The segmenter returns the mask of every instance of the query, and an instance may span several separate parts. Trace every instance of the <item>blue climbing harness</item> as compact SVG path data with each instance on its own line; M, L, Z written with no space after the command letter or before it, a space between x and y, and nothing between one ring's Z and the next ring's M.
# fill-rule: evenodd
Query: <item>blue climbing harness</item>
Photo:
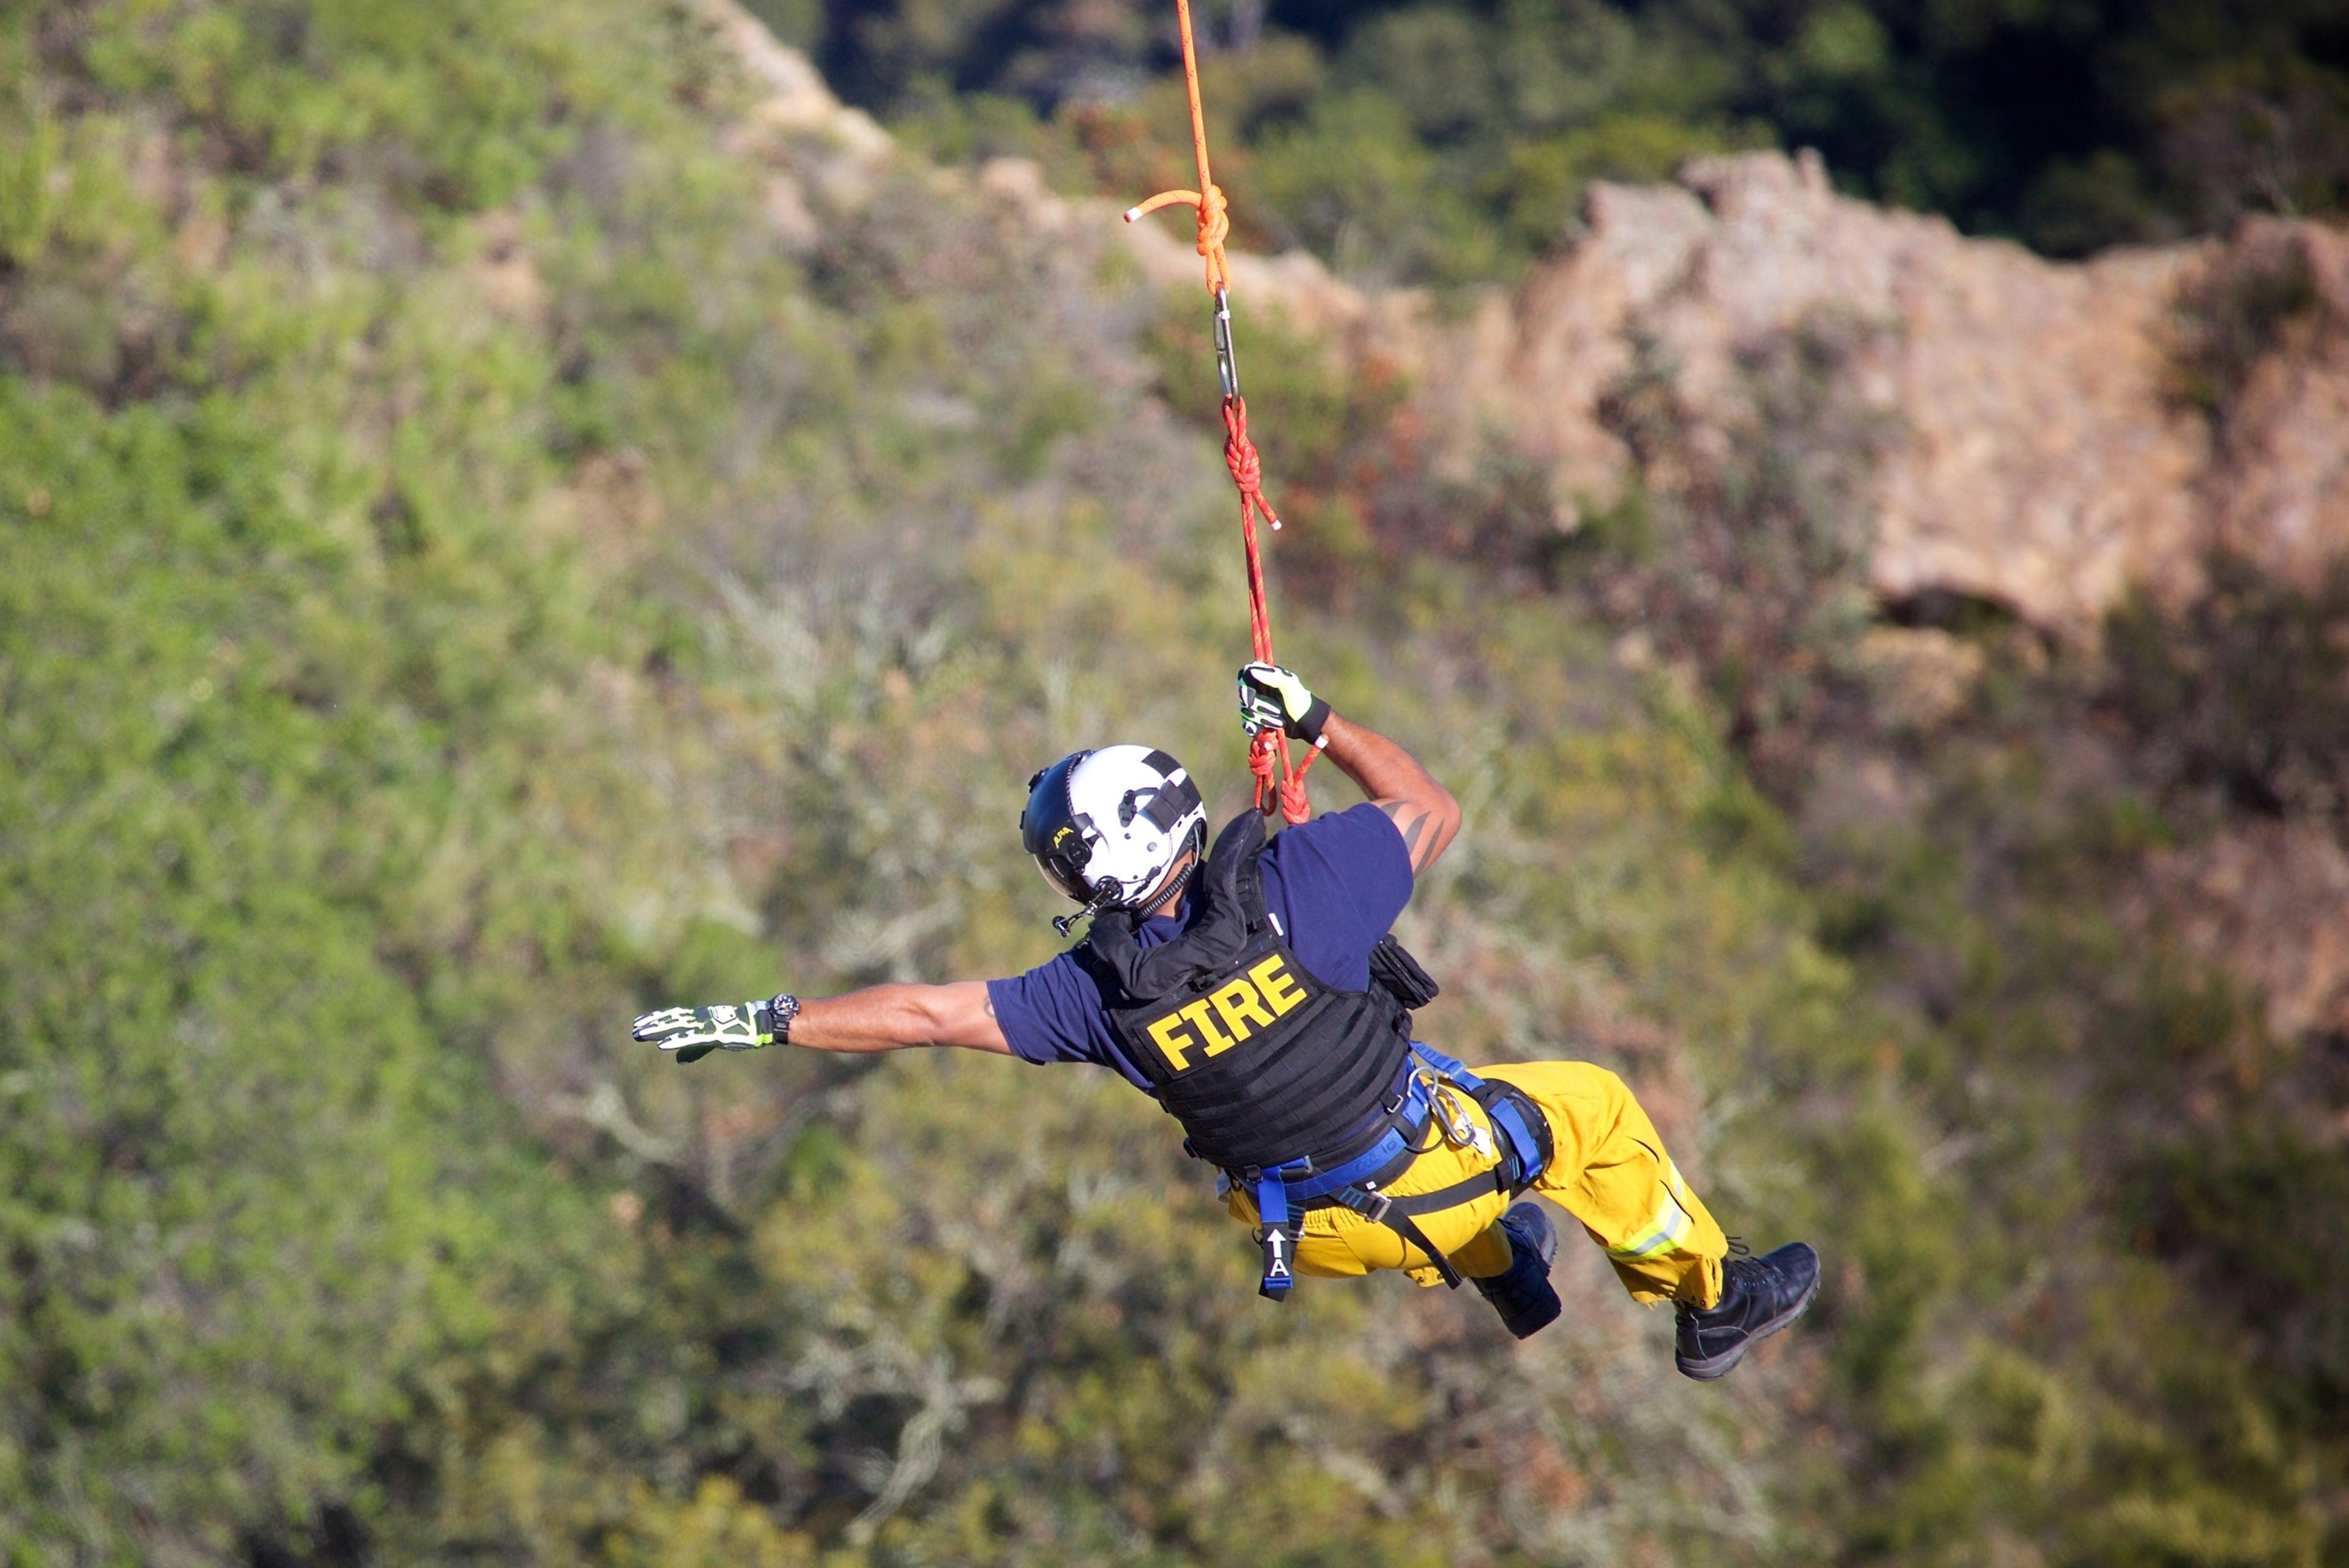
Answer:
M1317 1169L1309 1158L1227 1175L1251 1193L1258 1210L1265 1268L1259 1293L1278 1302L1294 1284L1293 1257L1303 1210L1325 1203L1342 1206L1395 1231L1424 1255L1448 1286L1456 1288L1461 1278L1447 1258L1427 1241L1415 1217L1443 1211L1496 1191L1512 1197L1532 1184L1552 1156L1547 1121L1527 1096L1511 1085L1485 1080L1460 1062L1414 1040L1409 1047L1421 1066L1408 1073L1389 1112L1393 1124L1366 1149L1336 1166ZM1433 1146L1420 1140L1433 1114L1433 1085L1455 1085L1484 1107L1495 1137L1496 1163L1490 1170L1433 1192L1395 1198L1382 1190Z

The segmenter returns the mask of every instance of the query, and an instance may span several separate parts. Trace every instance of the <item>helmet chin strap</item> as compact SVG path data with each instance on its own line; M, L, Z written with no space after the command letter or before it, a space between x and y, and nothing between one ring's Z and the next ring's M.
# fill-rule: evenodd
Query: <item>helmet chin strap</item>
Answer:
M1053 918L1052 923L1058 934L1065 940L1078 921L1093 916L1117 906L1120 901L1120 888L1115 880L1105 877L1095 884L1092 896L1080 909L1071 914Z
M1188 864L1182 867L1162 887L1150 896L1142 907L1150 909L1155 909L1181 893L1197 872L1202 862L1199 846L1195 842Z
M1116 880L1104 877L1095 884L1091 898L1075 912L1051 919L1054 929L1065 940L1076 923L1124 903ZM1139 909L1154 909L1181 893L1202 864L1199 855L1194 852L1189 861L1152 894L1134 905Z

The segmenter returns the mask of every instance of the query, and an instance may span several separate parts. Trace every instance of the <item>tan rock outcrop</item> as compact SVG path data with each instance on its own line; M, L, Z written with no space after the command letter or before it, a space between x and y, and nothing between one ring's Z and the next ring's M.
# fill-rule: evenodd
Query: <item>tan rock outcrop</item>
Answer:
M2202 550L2221 540L2296 576L2349 547L2349 235L2313 223L2258 223L2227 241L2111 252L2082 264L2048 261L2005 242L1966 239L1943 219L1877 207L1834 193L1816 158L1755 154L1692 161L1670 186L1594 186L1581 233L1512 296L1492 295L1448 323L1416 292L1364 293L1331 277L1309 257L1234 257L1235 297L1402 364L1422 386L1419 414L1442 460L1465 464L1495 430L1550 468L1563 527L1574 527L1578 504L1609 503L1633 476L1633 455L1602 416L1604 400L1642 359L1667 370L1700 441L1721 446L1753 414L1742 366L1770 339L1834 323L1862 327L1847 393L1886 418L1893 433L1869 493L1872 578L1887 599L1940 589L1998 602L2053 632L2083 639L2132 582L2173 591L2192 584ZM2223 419L2187 392L2178 362L2196 331L2190 316L2237 273L2258 278L2280 267L2311 285L2245 366ZM1167 229L1131 238L1149 275L1173 286L1196 278L1190 248Z
M2257 225L2229 241L2109 253L2083 264L2054 263L2002 242L1965 239L1942 219L1876 208L1833 193L1816 159L1762 154L1692 161L1672 186L1593 188L1583 233L1508 300L1490 300L1450 334L1396 330L1368 303L1353 312L1368 334L1413 353L1433 426L1449 417L1457 446L1496 428L1550 466L1566 527L1577 502L1606 503L1632 477L1633 456L1602 418L1602 401L1642 357L1673 377L1677 401L1717 445L1753 416L1742 367L1769 339L1837 322L1862 327L1847 393L1886 417L1892 433L1869 492L1872 579L1888 599L1937 588L1997 601L2051 631L2083 638L2133 581L2172 591L2192 582L2201 551L2221 539L2288 573L2304 574L2349 545L2349 235L2308 223ZM2282 245L2303 251L2313 292L2256 352L2223 420L2182 393L2178 358L2192 325L2180 319L2221 280Z
M1753 415L1745 364L1773 339L1827 326L1857 327L1847 393L1883 417L1891 433L1867 493L1874 587L1889 600L1937 589L1995 601L2059 636L2090 639L2103 612L2134 582L2172 591L2192 584L2202 551L2222 541L2287 574L2304 576L2349 546L2349 234L2307 223L2256 222L2226 241L2111 252L2081 264L2048 261L2005 242L1966 239L1943 219L1878 207L1835 194L1816 155L1755 154L1693 161L1667 186L1594 185L1578 234L1517 289L1442 312L1420 291L1364 291L1334 277L1311 255L1231 256L1244 366L1247 315L1272 310L1350 359L1377 357L1412 376L1431 461L1465 472L1496 436L1548 468L1561 529L1637 479L1669 488L1675 476L1643 472L1602 413L1608 395L1641 364L1668 372L1698 449L1724 450ZM893 154L885 131L834 98L804 57L779 43L733 0L703 0L704 10L763 94L740 137L774 173L768 215L790 244L812 242L810 193L849 205ZM1147 281L1169 290L1199 286L1200 265L1181 213L1125 226L1111 202L1058 197L1032 163L999 159L978 172L978 188L1033 225L1125 248ZM2197 385L2196 352L2217 352L2223 386Z
M1493 382L1493 411L1514 407L1536 452L1556 456L1563 493L1604 495L1623 483L1629 453L1606 449L1597 403L1641 344L1674 375L1679 402L1701 422L1728 432L1750 418L1740 366L1761 343L1834 317L1879 329L1863 334L1848 392L1891 421L1895 433L1873 487L1872 575L1888 597L1937 587L2001 601L2044 626L2083 627L2133 578L2169 579L2191 552L2195 481L2206 461L2209 436L2199 417L2166 400L2164 342L2169 297L2191 252L2122 253L2077 267L2047 263L2009 244L1964 240L1944 220L1879 209L1834 195L1816 162L1767 155L1695 161L1671 188L1597 188L1588 203L1588 234L1523 291L1514 311L1519 343Z
M2261 220L2244 226L2189 292L2200 312L2220 317L2217 330L2251 337L2238 350L2252 350L2218 421L2220 451L2206 487L2220 538L2285 576L2304 578L2349 550L2349 234L2314 224Z
M730 130L729 150L755 161L766 171L761 214L781 241L794 250L809 250L822 235L822 223L810 202L812 193L835 207L853 207L869 192L879 172L895 156L894 140L868 114L841 103L805 55L779 42L762 23L734 0L700 0L699 10L707 25L739 62L757 95L749 113Z

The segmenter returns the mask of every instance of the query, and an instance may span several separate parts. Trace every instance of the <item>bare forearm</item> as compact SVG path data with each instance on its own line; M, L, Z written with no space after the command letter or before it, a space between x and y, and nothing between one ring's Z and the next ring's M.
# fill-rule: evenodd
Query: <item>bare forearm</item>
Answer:
M938 985L893 983L878 985L833 997L802 999L801 1011L788 1029L791 1044L830 1052L867 1053L917 1046L958 1045L1008 1054L1008 1048L981 981Z
M1462 816L1456 800L1408 751L1373 730L1331 712L1323 724L1322 734L1328 757L1396 823L1415 874L1425 870L1440 856L1458 831Z
M1361 787L1369 798L1449 799L1448 794L1404 748L1368 727L1332 711L1325 722L1322 732L1328 759Z

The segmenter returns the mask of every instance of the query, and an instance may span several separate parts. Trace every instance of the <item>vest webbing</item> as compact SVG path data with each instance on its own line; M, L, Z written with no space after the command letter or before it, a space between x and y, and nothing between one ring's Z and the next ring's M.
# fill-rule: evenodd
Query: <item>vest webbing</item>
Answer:
M1371 955L1372 985L1366 992L1331 990L1298 964L1265 906L1257 861L1265 843L1262 817L1251 810L1224 827L1195 885L1202 908L1181 936L1145 951L1134 940L1133 915L1116 911L1098 917L1081 953L1102 986L1116 1030L1165 1108L1185 1125L1188 1151L1216 1165L1250 1191L1258 1210L1265 1269L1259 1293L1285 1301L1302 1211L1325 1205L1344 1206L1393 1230L1455 1288L1459 1274L1428 1241L1414 1220L1497 1190L1512 1194L1527 1187L1550 1158L1548 1128L1538 1109L1510 1085L1485 1083L1457 1061L1410 1040L1410 1010L1434 997L1437 986L1390 935ZM1434 1193L1392 1199L1380 1191L1410 1166L1432 1114L1425 1083L1440 1078L1464 1088L1485 1108L1500 1153L1494 1169Z
M1183 1124L1192 1152L1237 1176L1308 1158L1324 1167L1348 1159L1392 1127L1409 1064L1408 1014L1384 989L1349 992L1327 987L1297 961L1265 906L1257 860L1265 844L1262 817L1245 811L1219 834L1196 887L1202 908L1180 936L1146 950L1134 940L1133 916L1116 911L1097 919L1085 948L1109 1004L1112 1023L1164 1108Z

